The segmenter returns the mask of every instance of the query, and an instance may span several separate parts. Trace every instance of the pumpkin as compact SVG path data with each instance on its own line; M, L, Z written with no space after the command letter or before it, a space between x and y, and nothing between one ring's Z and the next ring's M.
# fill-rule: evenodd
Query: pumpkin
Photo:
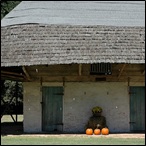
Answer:
M87 128L86 131L87 136L88 135L92 135L93 133L93 129L91 128Z
M97 128L95 129L94 130L94 134L96 135L100 135L101 134L101 130Z
M109 130L106 126L105 128L102 128L101 133L103 135L108 135L109 134Z

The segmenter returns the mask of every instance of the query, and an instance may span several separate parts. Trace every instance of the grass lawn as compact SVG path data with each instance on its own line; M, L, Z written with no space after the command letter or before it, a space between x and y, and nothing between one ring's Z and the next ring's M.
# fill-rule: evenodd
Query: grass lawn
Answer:
M3 117L1 119L1 123L8 122L14 122L10 115L3 115ZM17 115L17 120L18 122L22 122L23 120L23 115ZM11 115L15 118L13 119L16 119L16 115Z
M81 136L76 135L78 136L72 135L73 136L68 135L64 136L60 135L56 136L46 135L48 136L28 136L22 135L18 136L18 135L16 136L1 136L1 145L145 145L145 138L111 138L103 137L93 136L95 137L85 135Z

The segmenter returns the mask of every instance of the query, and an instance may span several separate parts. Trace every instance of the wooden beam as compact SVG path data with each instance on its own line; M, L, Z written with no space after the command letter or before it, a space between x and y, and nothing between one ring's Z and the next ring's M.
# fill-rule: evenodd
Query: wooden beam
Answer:
M18 73L5 71L1 71L1 74L5 74L14 75L18 76L23 77L24 75Z
M81 76L82 72L82 64L79 64L79 76Z
M119 79L126 65L127 64L123 64L123 65L118 76L118 80Z
M98 75L100 76L95 75L89 76L91 75L80 75L82 76L77 75L75 76L65 76L65 83L66 82L78 82L82 81L83 82L87 82L92 81L90 82L95 82L95 78L101 78L105 77L103 74L103 76L101 75L102 76ZM111 82L127 82L127 75L121 75L119 79L118 80L117 75L111 76L113 75L110 75L106 76L106 78L107 83L108 81ZM63 78L64 76L42 76L43 82L63 82ZM131 79L131 81L135 81L144 82L145 80L144 76L140 75L142 76L132 75L134 76L129 76ZM40 76L33 76L32 75L31 80L38 82L40 81Z
M11 75L1 74L1 78L4 79L17 80L21 80L22 81L26 79L23 77L13 76Z
M145 75L145 69L142 73L142 75Z
M7 80L5 79L12 80L17 80L21 81L25 80L26 77L22 74L17 73L13 72L3 71L1 71L1 78Z
M30 77L29 73L28 72L24 66L22 68L26 76L29 81L31 80Z

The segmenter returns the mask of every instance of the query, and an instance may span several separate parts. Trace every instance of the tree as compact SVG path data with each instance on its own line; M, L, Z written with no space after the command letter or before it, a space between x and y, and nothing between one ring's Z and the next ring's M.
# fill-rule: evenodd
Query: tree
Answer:
M7 14L15 7L22 1L1 1L1 19Z
M15 114L15 113L19 114L23 114L23 97L22 90L23 90L22 86L22 82L13 81L7 80L1 80L1 115L10 114Z
M9 114L9 112L12 112L14 115L15 107L16 107L15 105L17 104L17 110L20 112L17 114L21 114L23 113L22 108L23 110L23 103L22 86L22 82L13 81L7 80L1 80L1 116L2 114L7 107L11 108L11 110L9 110L4 114ZM7 14L22 1L1 1L1 19ZM8 104L10 101L10 105ZM16 100L17 98L17 102ZM14 97L16 98L13 98Z

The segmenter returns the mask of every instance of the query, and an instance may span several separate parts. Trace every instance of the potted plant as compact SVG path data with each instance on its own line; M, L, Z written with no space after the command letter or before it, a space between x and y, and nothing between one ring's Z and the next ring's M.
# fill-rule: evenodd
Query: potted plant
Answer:
M102 108L98 106L94 107L92 109L93 116L101 116L102 112Z
M90 117L88 122L86 126L85 125L86 130L88 128L92 128L94 131L94 129L98 129L103 130L101 129L107 127L106 123L106 119L103 115L102 117L102 111L103 111L101 107L97 106L92 108L92 114L94 114Z

